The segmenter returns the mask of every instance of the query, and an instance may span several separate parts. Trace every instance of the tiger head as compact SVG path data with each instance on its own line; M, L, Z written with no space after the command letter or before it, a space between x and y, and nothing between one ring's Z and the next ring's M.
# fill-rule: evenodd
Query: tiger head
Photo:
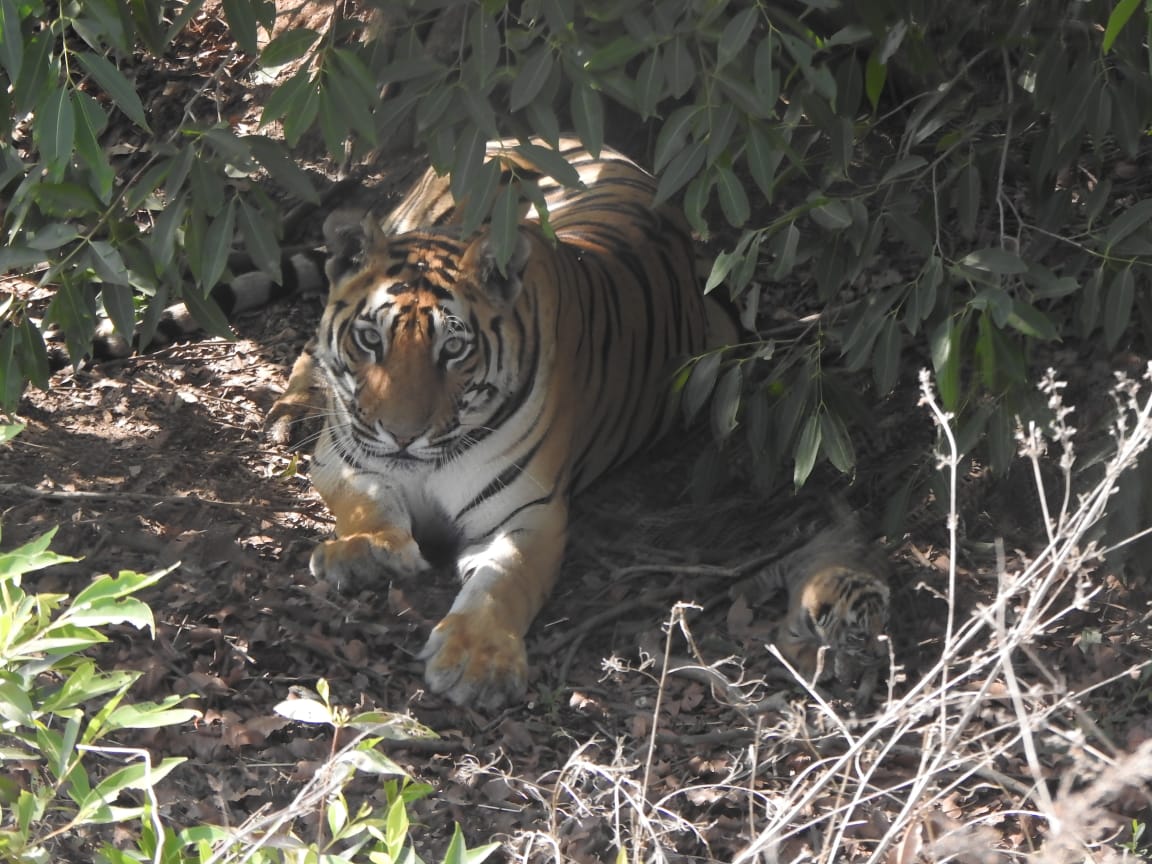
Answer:
M320 327L316 354L328 389L328 427L341 453L358 463L379 459L439 463L470 439L475 441L496 425L505 403L532 378L531 360L517 343L528 340L519 306L531 247L531 229L523 229L509 262L501 273L487 231L464 241L453 231L428 230L387 237L371 218L359 226L327 225L329 298Z

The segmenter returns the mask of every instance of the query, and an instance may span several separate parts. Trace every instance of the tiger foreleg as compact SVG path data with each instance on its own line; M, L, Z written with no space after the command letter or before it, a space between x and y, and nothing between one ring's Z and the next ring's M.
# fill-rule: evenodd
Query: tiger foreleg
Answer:
M334 472L325 469L326 463L318 459L313 463L313 482L336 519L336 537L318 544L311 555L310 570L315 577L324 580L345 591L382 585L389 576L411 576L431 569L412 534L410 518L400 496L389 489L379 489L369 494L333 479Z
M464 583L448 614L434 628L420 656L426 661L425 677L432 691L444 695L457 704L474 704L491 709L522 697L526 689L528 667L524 636L551 591L564 550L567 510L556 505L532 529L508 527L487 546L466 550L458 565Z

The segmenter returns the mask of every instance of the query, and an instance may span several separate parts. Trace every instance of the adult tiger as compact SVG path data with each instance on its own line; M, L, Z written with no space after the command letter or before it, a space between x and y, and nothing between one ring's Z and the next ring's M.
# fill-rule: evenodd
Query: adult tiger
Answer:
M547 202L554 242L527 211L519 226L514 253L501 273L487 228L461 238L447 180L429 170L385 221L328 225L330 297L312 350L302 355L272 419L292 417L315 388L325 393L324 424L312 463L312 481L336 519L336 535L313 550L310 569L319 578L359 587L388 573L413 576L430 568L416 538L430 533L454 537L462 588L422 650L428 685L456 702L492 707L523 694L528 674L524 635L553 586L565 545L570 495L667 430L676 410L667 385L677 360L735 336L729 318L703 298L696 278L692 242L681 216L671 207L653 206L655 180L630 160L606 149L595 159L575 140L561 140L560 152L578 171L582 186L564 187L540 170L528 149L506 140L489 143L486 159L498 161L505 177L538 184Z

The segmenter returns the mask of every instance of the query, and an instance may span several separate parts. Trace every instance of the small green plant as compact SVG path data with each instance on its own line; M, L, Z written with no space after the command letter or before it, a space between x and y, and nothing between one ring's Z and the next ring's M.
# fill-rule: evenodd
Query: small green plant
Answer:
M127 704L124 699L140 672L101 670L85 652L108 639L98 628L126 624L154 632L153 613L135 594L156 583L172 568L145 574L128 571L98 577L77 595L26 592L23 577L40 569L77 560L50 552L55 529L0 557L0 863L45 864L61 860L58 845L62 838L114 823L141 826L129 849L103 845L93 859L101 864L224 864L243 861L261 864L423 864L409 838L408 805L432 793L432 787L412 781L401 767L376 748L382 740L432 736L431 732L405 716L381 712L352 713L331 703L326 680L317 683L318 696L282 702L275 710L292 720L330 725L336 734L352 730L353 742L337 749L289 806L233 829L205 824L174 830L161 822L152 789L185 759L168 756L155 765L148 750L112 745L109 738L122 730L150 728L188 722L199 712L178 706L182 697ZM350 805L343 790L358 772L389 777L383 784L385 806ZM469 850L457 825L442 861L480 864L498 847L496 843ZM318 813L316 837L305 841L293 829L294 822ZM102 774L96 756L133 757L133 764Z
M1133 818L1130 825L1131 831L1131 838L1125 843L1121 844L1121 848L1134 856L1140 858L1145 850L1141 842L1146 829L1146 824Z
M149 728L185 722L198 714L195 710L176 707L183 697L173 696L159 702L124 703L125 695L141 672L100 670L84 652L108 639L97 628L123 623L154 631L151 609L132 595L159 581L169 570L146 574L124 571L115 576L100 576L73 598L60 594L26 592L21 584L28 573L74 559L48 551L54 529L11 552L0 555L0 758L8 768L0 778L0 858L7 861L52 862L54 840L79 828L141 819L150 814L152 804L127 801L123 794L132 789L146 793L184 759L167 757L154 766L147 752L101 746L119 730ZM93 776L90 752L137 756L141 760L102 776Z

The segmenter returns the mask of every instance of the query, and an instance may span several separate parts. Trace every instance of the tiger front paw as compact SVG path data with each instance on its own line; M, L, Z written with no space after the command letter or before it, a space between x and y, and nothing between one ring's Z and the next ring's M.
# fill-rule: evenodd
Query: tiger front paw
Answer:
M436 626L419 656L426 661L425 678L432 691L445 696L458 705L472 704L487 709L494 709L523 697L527 682L527 658L524 640L491 610L481 609L449 614Z
M325 541L317 545L311 554L310 569L313 576L333 584L338 590L347 591L370 587L387 575L408 576L432 569L423 557L417 544L411 537L392 539L380 535L364 533Z

